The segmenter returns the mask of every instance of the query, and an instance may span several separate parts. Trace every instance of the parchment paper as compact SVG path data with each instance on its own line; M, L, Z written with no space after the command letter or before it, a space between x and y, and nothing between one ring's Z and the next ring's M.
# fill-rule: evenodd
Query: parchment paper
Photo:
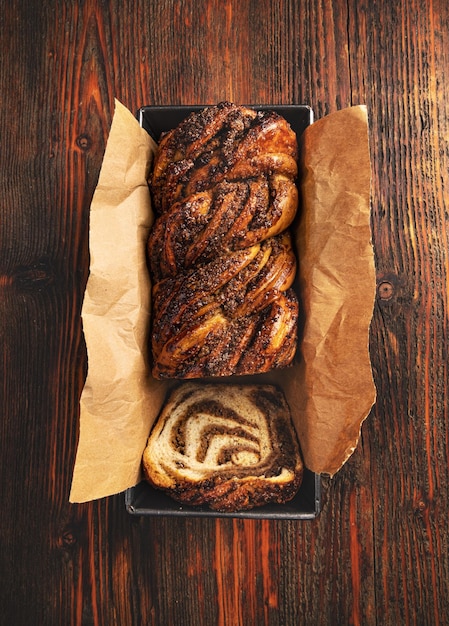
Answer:
M148 375L146 346L150 311L150 283L145 260L145 244L152 221L152 215L146 177L156 145L147 132L140 127L135 117L117 101L97 187L91 204L89 245L91 258L89 275L82 310L83 327L88 355L88 374L80 401L80 434L70 497L71 502L87 501L120 492L139 481L141 455L150 428L159 409L160 385Z
M332 475L339 470L355 449L359 438L361 425L376 400L369 353L369 329L375 299L375 271L370 226L370 166L366 106L355 106L331 114L308 127L303 135L302 168L304 173L302 184L303 206L302 219L297 235L302 297L305 315L305 327L301 346L302 360L294 375L294 384L289 384L290 402L295 407L294 419L306 466L314 472Z
M301 361L278 376L290 405L307 468L318 473L335 474L357 445L362 421L367 415L375 399L368 348L368 332L374 300L374 265L370 237L369 200L370 174L365 107L353 107L328 116L307 129L304 139L304 218L297 234L302 284L304 289L306 321ZM146 179L155 148L154 143L132 114L116 100L116 107L98 183L90 210L90 272L82 310L83 328L88 352L88 372L80 403L80 434L70 497L71 502L88 501L121 492L139 482L141 458L148 434L164 400L168 384L151 378L147 360L147 337L150 315L150 283L145 261L145 244L153 218Z

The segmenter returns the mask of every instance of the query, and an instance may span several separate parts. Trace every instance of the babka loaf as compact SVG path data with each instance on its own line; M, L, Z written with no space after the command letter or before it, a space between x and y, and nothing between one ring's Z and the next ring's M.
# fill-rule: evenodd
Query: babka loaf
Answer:
M192 378L260 373L290 364L296 351L298 304L292 285L296 269L296 260L287 230L297 211L298 195L295 180L297 173L297 139L287 121L273 111L260 112L230 103L222 103L191 114L179 126L162 136L154 164L150 185L157 215L148 240L148 256L153 284L152 338L153 376L157 378Z
M143 468L146 479L155 487L162 490L179 502L191 505L207 505L213 510L231 512L246 510L269 503L283 503L292 499L297 492L302 481L303 465L297 439L286 400L281 390L271 385L199 384L190 381L173 390L151 432L143 456Z

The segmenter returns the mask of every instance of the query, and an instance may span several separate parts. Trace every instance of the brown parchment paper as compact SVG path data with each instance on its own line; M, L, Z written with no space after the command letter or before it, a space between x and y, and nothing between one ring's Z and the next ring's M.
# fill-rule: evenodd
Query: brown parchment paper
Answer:
M369 329L375 299L375 271L370 226L370 165L366 106L355 106L333 113L311 125L304 133L302 154L303 178L302 184L303 202L302 220L297 235L301 285L305 318L304 334L301 346L302 360L295 374L294 397L291 401L295 407L295 423L307 467L316 473L335 474L354 451L359 438L361 425L376 400L369 353Z
M140 127L135 118L120 102L116 101L115 110L98 183L91 203L89 241L90 257L90 271L82 308L83 329L88 353L88 373L80 401L80 434L70 496L72 502L87 501L120 492L139 481L141 455L151 425L158 410L159 385L148 374L146 347L150 309L150 284L145 262L145 244L152 221L150 202L146 177L155 147L147 132Z
M375 399L368 349L368 329L372 313L374 293L374 264L370 241L369 208L370 167L368 149L366 108L354 107L331 115L313 124L306 132L304 139L304 217L297 236L306 318L300 363L280 373L273 373L273 381L282 385L290 405L307 467L318 473L335 474L356 447L362 423ZM136 484L141 479L140 464L147 437L164 399L168 384L151 378L147 361L147 338L150 316L150 283L145 261L145 244L153 218L146 179L155 149L154 143L129 111L117 101L100 175L90 210L90 270L82 311L83 328L88 353L88 372L80 403L80 432L70 497L70 502L83 502L118 493Z

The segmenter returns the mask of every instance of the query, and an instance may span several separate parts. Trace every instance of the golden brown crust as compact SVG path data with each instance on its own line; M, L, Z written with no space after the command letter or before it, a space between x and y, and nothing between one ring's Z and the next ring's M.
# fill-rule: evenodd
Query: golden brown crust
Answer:
M210 385L187 383L172 392L151 433L143 457L143 468L146 479L154 486L182 503L193 505L205 504L215 510L232 512L246 510L272 502L283 503L294 497L302 481L303 465L288 406L281 391L272 385Z
M252 109L225 102L214 106L208 107L197 113L193 113L177 127L163 136L159 144L159 149L154 162L151 184L155 208L161 214L178 201L214 186L224 180L232 181L277 173L294 178L297 173L297 143L296 136L286 121L273 111L256 112Z
M148 241L148 253L153 280L157 281L208 261L215 257L251 246L280 233L289 227L295 216L298 200L298 194L296 186L291 178L279 174L268 177L261 176L239 181L223 181L214 187L195 194L175 203L156 220Z
M289 234L285 233L260 244L227 255L198 268L161 281L153 288L153 313L152 348L154 359L153 376L157 378L192 378L266 372L274 367L283 367L291 362L296 348L298 309L297 299L291 287L295 273L296 262Z
M152 348L154 365L152 371L155 378L189 378L259 373L291 364L295 352L297 337L298 301L291 287L296 269L295 259L287 229L294 218L298 203L298 193L294 180L297 173L297 139L287 121L273 111L257 112L252 109L225 102L193 113L177 127L162 137L154 165L151 182L154 205L158 214L148 239L148 256L153 283Z

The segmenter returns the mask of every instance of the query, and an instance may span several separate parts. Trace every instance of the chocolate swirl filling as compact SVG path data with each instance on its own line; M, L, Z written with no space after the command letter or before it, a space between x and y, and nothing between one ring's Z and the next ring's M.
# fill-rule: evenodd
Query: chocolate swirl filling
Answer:
M282 502L294 496L301 481L302 467L298 444L285 399L278 388L267 385L197 385L190 383L175 390L152 431L144 457L144 468L147 479L156 487L164 489L175 499L192 504L206 503L221 510L234 510L256 506L271 501Z

